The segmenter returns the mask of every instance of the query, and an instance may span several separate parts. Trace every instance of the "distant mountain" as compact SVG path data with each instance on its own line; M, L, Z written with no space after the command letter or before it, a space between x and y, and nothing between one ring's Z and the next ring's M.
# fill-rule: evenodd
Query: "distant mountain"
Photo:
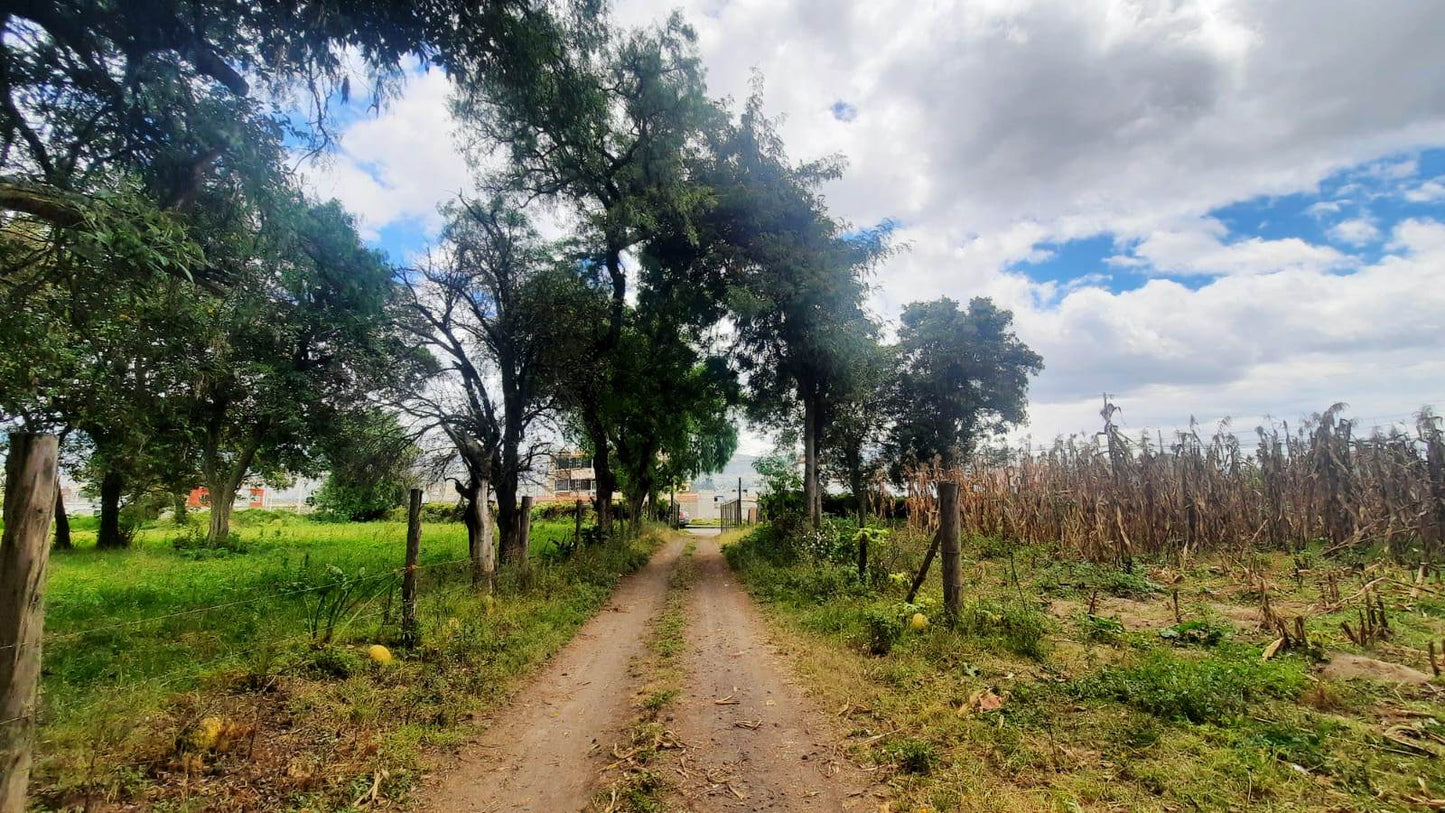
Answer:
M694 489L701 491L733 491L738 487L738 477L742 477L742 486L751 493L756 494L762 480L752 466L757 457L753 455L736 454L724 467L721 472L709 475L702 475L694 481Z

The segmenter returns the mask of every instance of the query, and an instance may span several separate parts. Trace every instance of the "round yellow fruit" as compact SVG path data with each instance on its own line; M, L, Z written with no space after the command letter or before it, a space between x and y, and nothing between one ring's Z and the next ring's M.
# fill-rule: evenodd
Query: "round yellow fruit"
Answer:
M912 615L909 624L910 628L914 631L921 631L927 628L930 622L925 615L920 612Z
M389 649L385 646L378 644L368 646L367 653L371 660L382 665L390 665L393 661L393 657Z

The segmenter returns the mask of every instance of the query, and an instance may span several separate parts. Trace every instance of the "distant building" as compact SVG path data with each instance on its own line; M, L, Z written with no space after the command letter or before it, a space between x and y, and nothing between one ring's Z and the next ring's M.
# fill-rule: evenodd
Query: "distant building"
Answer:
M564 452L553 457L550 471L546 474L544 482L551 486L550 493L539 496L543 500L559 501L578 500L593 500L596 496L596 486L595 473L591 457L577 452Z

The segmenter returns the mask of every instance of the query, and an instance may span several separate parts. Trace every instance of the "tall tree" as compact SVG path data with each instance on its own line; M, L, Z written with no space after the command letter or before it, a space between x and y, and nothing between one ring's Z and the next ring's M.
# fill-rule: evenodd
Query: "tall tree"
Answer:
M725 130L712 149L716 157L707 178L716 200L706 213L703 234L720 246L717 259L729 268L730 302L742 369L750 386L754 416L765 421L792 422L801 419L805 461L803 483L805 512L814 525L822 515L818 448L823 435L825 406L847 371L847 346L858 331L869 329L862 302L866 287L861 275L886 251L890 224L854 231L830 217L817 187L842 172L837 160L797 165L790 163L773 126L762 113L760 96L752 95L738 125Z
M872 331L860 329L841 350L847 355L843 371L835 380L833 395L826 407L826 417L821 454L823 468L829 478L846 484L852 497L859 527L867 523L868 477L875 468L888 423L887 406L893 368L893 358L889 348L881 347Z
M268 225L249 249L248 277L213 308L204 343L192 350L203 370L187 392L202 476L211 498L209 538L214 541L226 537L235 494L251 475L287 472L319 473L321 442L336 425L337 416L378 402L388 390L408 390L416 357L406 350L389 315L396 293L391 270L376 252L362 246L351 218L335 203L314 205L299 200L269 214Z
M508 161L491 183L526 195L568 202L581 221L591 260L610 288L610 305L595 337L589 367L606 368L620 341L625 322L628 276L623 254L688 221L691 211L702 201L702 190L688 179L689 160L700 142L697 135L715 119L715 108L708 102L693 31L676 15L656 29L619 34L600 25L530 52L535 63L481 75L462 85L454 107L464 120L475 124L479 147L488 151L500 143ZM597 399L583 398L577 414L592 446L597 484L599 525L610 530L612 494L618 484L612 470L610 426L599 418ZM593 383L603 387L615 380L603 373Z
M893 397L892 457L901 464L938 462L946 471L962 463L980 435L1025 420L1028 379L1042 370L1043 360L1014 334L1011 312L998 308L987 298L973 298L966 310L960 310L957 302L946 297L927 302L911 303L903 309L897 345L898 372ZM956 531L957 523L948 518L934 538L906 598L910 603L925 579L940 545L946 545L945 593L956 601L959 591L955 538L943 539L948 528Z
M139 231L169 210L187 208L205 178L224 175L249 145L243 125L260 115L280 123L286 116L254 99L253 85L263 85L267 95L310 106L311 126L298 133L319 148L329 140L328 106L349 99L353 66L359 64L379 106L402 78L408 56L439 62L455 77L485 74L496 88L527 77L517 66L532 66L565 37L567 17L542 0L439 0L422 4L361 0L340 6L326 1L172 0L168 2L113 2L109 0L19 0L0 13L0 207L44 229L88 233ZM202 262L183 264L163 252L137 250L131 267L220 282L231 279L224 267ZM593 3L579 0L576 19L586 19Z
M736 377L721 357L700 358L696 349L680 335L677 323L663 314L637 313L623 335L615 373L628 384L608 400L605 418L613 428L616 455L622 475L621 484L629 506L634 534L640 526L644 504L655 505L657 493L665 480L682 478L722 468L736 448L737 433L727 414L736 400Z

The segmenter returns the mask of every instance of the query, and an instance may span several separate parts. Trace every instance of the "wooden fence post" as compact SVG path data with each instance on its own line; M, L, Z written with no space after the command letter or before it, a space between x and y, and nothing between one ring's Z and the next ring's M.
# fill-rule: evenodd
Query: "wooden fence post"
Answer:
M10 433L3 512L4 529L0 544L0 813L23 813L26 807L26 792L31 765L41 663L41 639L43 632L43 595L49 551L49 536L57 486L58 439L52 434Z
M945 612L950 622L957 619L961 604L961 570L959 536L960 531L959 498L959 484L955 482L939 482L938 487L940 522L938 531L942 556L942 572Z
M405 564L402 586L402 622L401 641L404 648L415 648L419 641L417 614L417 570L419 558L421 534L421 513L423 493L421 489L411 489L408 511L408 523L406 543Z
M534 500L533 496L522 496L521 501L520 513L518 518L519 526L519 563L524 572L530 565L530 536L531 518Z
M575 505L575 539L580 542L581 538L582 522L584 507L584 500L578 499Z

